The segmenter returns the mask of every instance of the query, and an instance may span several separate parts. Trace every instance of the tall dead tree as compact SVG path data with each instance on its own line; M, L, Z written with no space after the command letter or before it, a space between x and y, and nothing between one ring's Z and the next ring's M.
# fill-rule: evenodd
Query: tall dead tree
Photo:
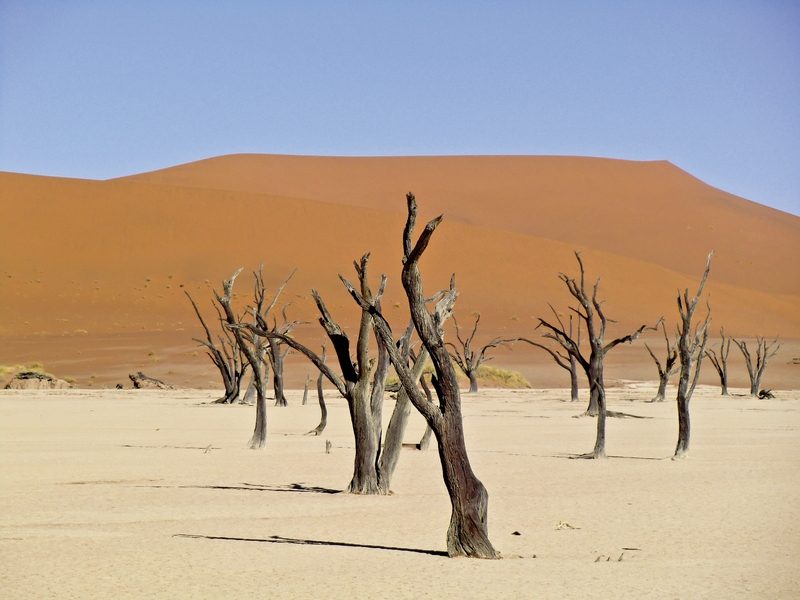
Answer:
M457 376L434 314L427 308L419 266L419 261L442 217L438 217L428 223L415 243L411 240L418 212L413 194L407 194L408 215L403 235L403 260L402 281L417 334L430 356L436 376L433 380L439 404L429 402L417 384L417 378L397 346L390 327L376 302L343 279L352 296L361 307L372 315L375 329L388 353L396 372L414 407L425 417L437 440L444 481L450 498L452 510L447 536L447 547L449 556L465 556L479 558L498 558L488 536L488 493L471 468L465 442L460 394ZM455 296L457 292L453 277L449 293Z
M241 382L246 372L248 365L236 337L223 325L221 333L217 335L215 340L196 303L189 293L185 291L187 297L191 303L195 313L205 332L206 339L192 338L206 348L206 353L220 372L224 387L224 395L215 401L215 403L231 404L240 398ZM224 321L218 307L214 305L215 310L217 310L219 320Z
M714 350L710 348L706 350L705 354L709 359L717 372L720 379L721 389L721 395L729 395L728 388L728 379L727 362L730 350L731 338L725 336L723 328L719 330L721 338L719 350L719 354Z
M320 421L316 428L308 432L308 435L313 435L318 436L325 430L327 423L327 409L324 397L323 383L324 373L320 370L316 383L316 385L320 410ZM324 365L326 361L326 346L323 343L320 359Z
M513 340L508 339L494 338L478 350L472 349L472 344L477 331L481 315L477 313L472 332L465 339L461 337L459 326L454 315L453 320L456 335L460 348L452 343L445 344L451 349L450 356L469 380L470 385L468 393L476 393L478 389L478 370L483 363L492 359L486 354L490 350L505 345Z
M384 492L389 493L392 478L403 446L403 440L412 404L406 389L401 385L387 429L383 450L380 459L379 482ZM414 353L411 347L411 337L415 329L413 319L400 341L399 346L401 356L410 367L415 379L420 381L424 391L425 387L422 378L423 372L426 364L429 359L429 352L423 344L418 353ZM444 325L447 319L452 316L456 297L455 291L444 290L426 302L436 302L432 315L440 336L444 337Z
M689 408L691 398L699 379L702 363L708 338L708 327L711 316L711 311L709 306L704 321L693 328L692 321L710 271L713 252L708 255L705 268L697 291L693 297L688 297L688 288L678 294L677 301L681 322L678 329L678 352L680 363L680 372L677 395L677 407L679 427L678 440L673 459L677 459L685 457L689 449L691 434L691 426Z
M605 343L604 339L608 321L597 295L600 282L599 277L595 282L590 296L586 289L584 265L580 253L574 252L581 272L579 281L562 273L558 276L565 284L569 292L578 303L578 307L569 307L584 324L590 347L589 357L583 355L578 340L571 336L559 318L554 324L540 318L538 327L544 328L545 332L542 336L557 343L582 366L589 382L590 394L590 407L587 413L591 414L596 406L597 425L595 445L593 451L579 457L596 459L605 457L605 429L607 413L603 374L604 360L607 353L620 344L634 342L648 326L643 324L634 332Z
M254 431L249 444L251 449L260 449L266 445L267 427L265 360L266 342L267 338L252 331L252 323L244 323L242 319L237 317L232 305L232 291L235 280L243 269L239 268L228 281L223 282L223 295L213 292L218 302L223 308L226 321L248 361L252 371L256 397L256 417ZM292 276L294 272L277 288L270 303L266 304L266 289L263 278L263 267L253 272L254 278L254 293L253 304L247 308L256 323L265 322Z
M369 358L369 339L372 332L372 317L367 309L362 311L355 351L355 361L351 355L349 337L331 315L322 298L315 289L311 291L321 316L319 321L331 341L338 360L341 376L328 367L320 356L290 336L268 326L266 320L258 319L258 326L249 328L254 335L277 338L309 359L336 388L343 397L347 400L355 439L355 455L353 476L347 490L350 494L383 494L379 486L377 465L381 446L383 393L389 362L384 346L378 342L377 358ZM365 254L360 261L354 263L361 287L361 294L371 302L379 303L385 289L386 277L382 278L379 289L374 296L369 286L367 273L369 254Z
M744 357L750 380L750 392L751 396L757 397L759 393L762 378L766 368L768 359L775 355L778 351L780 347L777 338L769 342L764 337L757 337L756 348L756 356L754 360L751 355L746 341L733 339L734 343L738 346Z
M571 352L565 354L548 346L527 338L521 337L514 340L524 342L547 352L558 366L566 370L570 375L570 402L577 402L579 399L578 368L578 362ZM581 343L581 332L580 321L578 321L577 327L576 344L580 349ZM573 337L573 315L569 316L569 329L565 329L571 338ZM564 325L552 305L551 309L562 328Z
M665 400L666 388L671 377L677 367L678 351L672 343L667 333L665 324L661 320L661 326L666 346L666 355L663 365L648 344L645 344L646 349L656 364L659 375L659 385L656 395L648 402L662 402Z

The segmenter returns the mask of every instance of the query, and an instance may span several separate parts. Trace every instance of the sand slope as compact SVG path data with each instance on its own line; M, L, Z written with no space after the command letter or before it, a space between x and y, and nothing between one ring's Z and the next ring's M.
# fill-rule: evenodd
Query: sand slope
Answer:
M609 422L607 461L569 461L568 455L591 448L595 420L574 418L576 406L561 402L567 391L484 392L465 401L465 429L473 468L489 490L489 535L505 558L499 562L443 558L449 507L435 451L402 453L390 497L359 497L328 493L344 488L352 470L352 435L344 401L332 399L329 427L321 439L299 435L317 424L317 407L298 405L299 392L290 393L290 408L270 411L270 438L265 451L246 450L253 415L250 407L204 405L215 392L0 392L0 580L5 598L160 598L376 598L794 598L800 585L797 562L800 557L800 472L796 458L800 445L800 396L794 391L771 401L717 397L717 389L698 388L693 404L693 448L689 460L670 462L676 434L674 404L643 404L655 391L652 385L612 390L610 407L653 418ZM413 415L406 441L416 441L422 430L418 415ZM331 455L323 451L326 438L334 443Z
M335 274L352 272L351 261L369 249L373 254L373 273L387 272L391 280L385 308L398 328L407 320L398 279L405 190L415 190L425 219L445 211L446 217L423 264L428 289L435 292L456 271L461 292L458 308L463 322L480 310L485 328L481 336L532 334L535 317L546 313L548 301L562 308L567 299L556 273L575 270L572 250L583 250L590 277L602 276L608 314L624 328L655 321L662 313L673 324L675 289L694 285L710 247L717 251L710 287L715 329L723 325L733 335L762 335L800 338L800 276L794 262L800 254L800 219L715 190L669 164L555 157L444 157L357 159L232 155L112 181L89 181L0 173L5 230L0 242L0 364L40 361L62 376L75 376L79 382L111 383L140 368L187 385L206 385L213 373L189 339L198 332L183 292L188 289L209 310L210 289L239 266L254 268L263 260L268 284L274 285L296 266L299 270L286 295L292 317L314 322L309 290L316 286L345 325L353 325L356 312ZM297 333L311 344L321 341L319 328L310 324ZM542 359L527 348L517 347L518 358ZM242 277L239 301L249 298L249 282Z

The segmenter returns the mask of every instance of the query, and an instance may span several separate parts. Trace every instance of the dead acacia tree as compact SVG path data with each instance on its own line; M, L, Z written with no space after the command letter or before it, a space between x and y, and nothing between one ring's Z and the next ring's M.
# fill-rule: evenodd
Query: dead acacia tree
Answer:
M581 272L579 280L562 273L558 276L565 284L569 292L577 302L579 306L570 308L583 323L589 341L590 351L588 356L584 355L576 338L571 335L559 318L554 324L540 318L538 327L545 329L543 336L557 343L582 366L589 382L590 396L590 404L586 414L597 416L597 429L595 445L593 451L579 457L595 459L605 457L605 428L607 415L603 372L605 355L621 343L633 343L648 326L642 325L632 333L616 338L608 343L604 341L608 321L597 295L600 282L599 277L595 282L590 296L587 291L585 281L585 269L580 253L574 252Z
M680 363L680 372L677 395L677 407L679 427L678 440L673 459L677 459L685 457L689 449L691 434L691 427L689 405L699 378L708 337L708 327L712 313L709 306L704 321L693 328L692 322L697 305L709 275L713 256L712 252L708 255L705 268L697 291L693 297L688 297L688 288L684 289L683 293L678 293L677 301L681 322L678 329L678 352Z
M275 399L275 406L285 407L288 405L284 388L284 360L290 349L288 347L284 348L283 342L278 337L269 337L267 344L267 357L272 368L273 380L273 387ZM275 320L273 320L273 330L286 336L301 322L297 321L290 321L287 315L288 304L282 308L282 322L279 326Z
M757 337L756 342L756 355L754 360L751 354L745 340L732 339L743 355L750 379L750 392L751 396L757 397L759 393L762 378L766 368L768 359L775 355L780 348L777 338L769 342L764 337Z
M251 449L259 449L265 447L267 432L266 390L265 364L264 355L266 351L266 337L253 332L242 319L236 316L232 304L234 279L242 272L240 267L228 281L223 282L223 294L214 293L218 303L223 307L227 325L233 333L249 364L252 371L256 397L256 419L253 434L249 444ZM248 307L248 311L256 323L265 321L294 273L290 274L276 290L271 301L266 304L266 289L263 278L263 266L253 272L254 280L254 292L253 305Z
M318 436L325 430L327 423L327 409L324 397L323 384L324 373L320 370L316 383L316 385L320 410L320 421L316 428L308 432L308 435L313 435ZM323 343L320 359L324 365L326 361L326 346Z
M205 332L206 339L192 338L206 348L206 353L220 372L224 387L224 395L214 402L218 403L231 404L239 399L241 388L241 382L249 365L245 358L236 338L229 329L223 326L220 333L218 333L215 340L196 303L188 291L184 292L191 303L195 313ZM214 305L219 320L225 323L217 305Z
M573 354L569 353L565 354L548 346L527 338L521 337L514 340L524 342L547 352L558 366L566 370L570 375L570 402L577 402L579 399L578 368L578 362ZM580 348L581 344L581 328L579 319L577 326L577 334L575 338L577 346ZM573 315L569 316L569 327L567 331L570 337L573 337ZM550 307L559 323L563 327L563 323L553 307Z
M472 344L477 331L481 316L477 313L472 331L466 339L462 338L457 320L453 314L453 322L456 335L460 348L449 342L445 344L451 349L450 356L469 380L470 387L468 393L476 393L478 389L478 371L481 365L492 358L486 355L489 350L505 345L514 340L508 339L494 338L478 350L472 349Z
M348 402L355 443L354 471L347 492L357 494L383 494L379 486L377 465L381 446L383 393L389 362L383 343L378 343L377 359L369 357L369 339L372 332L372 318L368 310L362 310L355 351L355 361L351 355L349 337L331 315L322 298L316 290L311 291L320 314L319 320L332 344L338 360L341 376L328 367L320 356L290 336L268 326L266 320L258 318L258 325L248 327L253 334L270 338L277 338L309 359L325 376ZM382 278L379 289L374 296L369 286L367 273L369 254L365 254L360 261L354 263L361 287L361 294L371 302L379 303L385 289L386 277Z
M665 324L661 320L661 326L666 346L666 355L663 365L648 344L645 344L646 349L656 364L659 375L659 385L656 395L648 402L662 402L665 400L666 388L669 380L677 367L678 353L667 333Z
M408 300L415 329L433 364L435 375L433 382L439 403L429 403L417 384L417 378L397 346L390 327L376 302L343 279L344 283L358 304L373 317L375 329L384 346L413 406L425 417L437 440L444 481L452 506L451 517L447 535L447 547L449 556L463 556L479 558L498 558L488 536L488 493L471 468L465 442L458 379L435 316L427 307L419 265L419 261L442 217L438 217L427 223L415 244L412 239L417 213L416 199L410 192L407 196L407 219L403 235L403 258L402 283ZM452 277L449 294L458 294Z
M728 379L727 362L730 350L731 338L725 336L724 329L720 329L720 335L721 339L718 355L714 349L707 349L705 354L709 359L717 372L720 379L721 389L721 395L729 395L728 388Z
M385 493L389 492L392 478L403 446L403 439L412 405L409 394L401 384L387 430L383 449L380 459L379 482ZM413 319L409 325L399 343L399 348L401 356L410 367L415 379L419 380L424 391L426 386L422 378L423 372L430 355L424 344L415 355L411 345L411 337L415 329ZM454 289L440 292L432 298L426 300L426 302L436 302L432 315L439 335L444 337L444 325L447 319L451 317L457 294Z

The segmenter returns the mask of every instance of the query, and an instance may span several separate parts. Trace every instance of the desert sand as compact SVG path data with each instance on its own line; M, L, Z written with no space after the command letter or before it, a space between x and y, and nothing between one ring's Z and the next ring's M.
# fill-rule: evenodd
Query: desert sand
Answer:
M719 388L699 386L693 401L693 447L688 460L670 461L677 431L674 402L647 404L655 385L626 382L610 392L610 408L650 418L610 420L606 461L569 460L571 455L591 449L595 420L575 417L583 407L565 402L567 390L484 391L464 398L466 437L473 468L489 490L489 532L503 560L450 559L443 556L449 509L436 451L403 450L390 497L365 497L336 493L347 485L352 469L353 443L345 401L331 397L329 426L321 438L301 435L318 423L316 405L300 406L300 391L290 392L288 409L269 408L269 444L263 452L246 449L253 418L253 407L209 405L219 391L0 391L0 596L11 598L320 598L794 598L800 588L800 462L800 391L782 392L773 400L719 396ZM422 431L421 417L412 415L406 441L416 443Z
M548 314L548 302L565 311L568 298L557 272L575 273L574 249L583 252L590 278L602 277L601 293L609 317L619 321L619 332L665 317L670 328L676 323L676 290L696 285L709 249L716 252L708 290L713 313L712 332L723 326L729 335L782 337L785 348L769 367L767 387L798 388L800 366L791 363L800 353L800 269L800 218L742 199L705 184L667 161L643 162L574 157L480 157L332 158L232 154L106 182L0 173L0 204L6 225L0 243L0 365L42 363L48 371L84 387L107 387L126 382L127 374L139 370L182 386L202 388L217 384L214 369L191 339L201 333L183 291L191 292L211 318L211 290L240 266L250 270L264 262L267 285L274 286L296 267L299 271L286 291L290 317L311 322L296 335L311 346L322 341L309 291L317 287L344 326L355 326L357 311L335 275L352 273L352 260L371 250L373 273L386 272L390 280L384 307L395 328L402 329L408 321L399 278L405 192L415 192L423 219L446 214L421 267L430 292L445 286L454 271L461 294L456 309L462 323L477 311L484 315L478 341L497 336L535 335L536 317ZM525 345L495 359L498 366L520 366L535 387L564 385L543 354ZM635 379L651 362L641 343L632 355L608 357L619 379ZM288 365L289 384L301 386L308 368L299 360ZM247 275L237 283L242 307L251 295ZM703 382L714 382L708 368ZM738 367L732 377L745 377Z

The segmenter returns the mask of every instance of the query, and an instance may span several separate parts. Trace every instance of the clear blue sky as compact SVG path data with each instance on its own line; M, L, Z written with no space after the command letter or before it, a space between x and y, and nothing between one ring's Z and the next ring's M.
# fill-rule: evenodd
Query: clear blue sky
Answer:
M89 178L108 178L226 153L245 152L338 155L495 154L557 154L669 160L711 184L756 201L800 215L800 2L723 0L495 2L448 1L344 2L285 1L0 0L0 170Z

